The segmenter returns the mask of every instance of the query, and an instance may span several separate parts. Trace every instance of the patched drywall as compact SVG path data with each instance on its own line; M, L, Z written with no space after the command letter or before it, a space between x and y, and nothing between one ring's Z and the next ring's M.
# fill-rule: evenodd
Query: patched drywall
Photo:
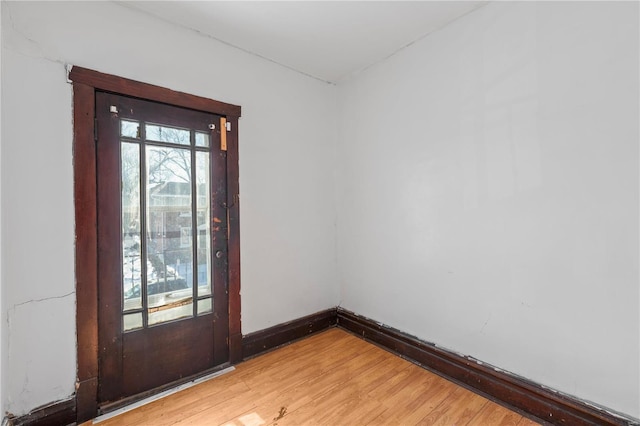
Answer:
M338 300L335 248L335 203L330 168L334 161L334 146L320 130L336 118L335 87L318 81L113 2L2 2L2 189L2 322L3 344L2 389L4 409L17 415L73 394L76 371L72 133L72 88L66 81L64 64L68 63L238 105L244 109L240 124L240 167L242 286L242 330L244 334L335 306Z
M639 347L638 203L639 189L639 69L638 4L609 2L508 2L490 4L466 16L341 85L343 127L338 176L338 251L343 307L458 352L469 355L558 390L640 418Z

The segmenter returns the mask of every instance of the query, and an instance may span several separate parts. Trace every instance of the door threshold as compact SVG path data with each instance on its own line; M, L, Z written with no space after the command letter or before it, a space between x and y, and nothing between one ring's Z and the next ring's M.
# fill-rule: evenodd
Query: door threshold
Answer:
M198 378L169 389L132 403L94 418L92 424L96 424L145 405L196 385L207 381L225 374L234 371L235 367L231 366L215 372Z

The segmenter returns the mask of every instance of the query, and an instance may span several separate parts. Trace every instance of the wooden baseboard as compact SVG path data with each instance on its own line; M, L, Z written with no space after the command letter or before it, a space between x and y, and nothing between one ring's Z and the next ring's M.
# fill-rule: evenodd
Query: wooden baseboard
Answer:
M18 417L14 417L8 416L8 424L15 426L53 426L70 425L76 423L76 402L74 397L66 400L60 401L37 408L25 415Z
M244 360L255 356L267 351L292 342L316 332L332 327L336 325L337 313L336 307L307 316L243 336L242 343L242 355Z
M351 332L427 369L523 414L527 414L550 424L565 425L638 425L637 420L615 415L607 411L597 409L574 398L554 392L527 380L495 369L474 359L464 357L442 349L399 331L338 307L337 314L337 325L342 328Z

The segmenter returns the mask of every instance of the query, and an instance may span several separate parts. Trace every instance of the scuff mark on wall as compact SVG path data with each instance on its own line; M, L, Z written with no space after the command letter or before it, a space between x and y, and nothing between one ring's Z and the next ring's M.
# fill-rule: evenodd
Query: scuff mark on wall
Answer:
M492 316L492 314L489 314L489 316L481 328L479 333L482 334L489 321L491 320Z

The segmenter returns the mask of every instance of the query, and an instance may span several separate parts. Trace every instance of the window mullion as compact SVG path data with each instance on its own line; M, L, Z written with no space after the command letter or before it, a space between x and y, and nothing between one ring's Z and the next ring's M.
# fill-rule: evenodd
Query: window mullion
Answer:
M148 178L147 174L146 147L146 136L145 123L141 121L140 126L141 130L140 155L140 184L141 222L140 227L141 231L140 242L142 250L141 269L141 291L143 314L143 328L148 328L148 293L147 289L148 273L147 269L148 249L147 244L148 238L147 219L147 197L147 182Z
M196 179L197 173L195 143L195 131L191 129L191 147L190 151L191 159L191 186L192 238L192 289L193 311L193 315L197 317L198 275L198 249L197 240L198 236L197 217L197 184Z

